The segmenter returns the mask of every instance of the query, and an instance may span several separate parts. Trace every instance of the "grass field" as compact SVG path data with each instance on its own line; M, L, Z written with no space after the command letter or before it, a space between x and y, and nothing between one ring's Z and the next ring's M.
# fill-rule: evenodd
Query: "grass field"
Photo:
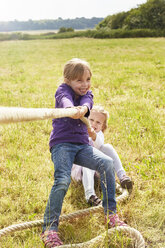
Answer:
M146 242L147 247L156 248L165 248L165 193L164 188L165 182L164 177L165 173L164 152L165 104L165 38L118 39L104 40L75 38L75 39L28 41L9 41L0 43L0 106L8 106L29 107L34 108L39 107L54 108L54 94L58 86L62 81L62 72L65 62L74 57L84 58L90 63L93 74L92 81L92 90L94 94L94 102L104 105L110 114L109 126L105 134L106 142L111 143L116 149L128 174L134 181L134 189L128 201L118 205L118 209L123 219L131 226L140 231ZM0 194L1 198L0 211L0 229L13 224L28 221L42 219L46 204L53 181L53 164L51 160L48 145L51 129L51 120L34 122L0 125ZM105 231L103 215L101 213L78 220L73 223L63 223L60 227L60 235L65 244L87 241ZM3 237L0 241L0 248L36 248L43 247L40 237L41 228L37 227L26 231L16 232L11 235ZM64 202L62 213L67 214L79 209L87 208L81 183L76 184L72 182ZM114 235L108 244L103 242L99 247L134 247L130 239L120 235Z

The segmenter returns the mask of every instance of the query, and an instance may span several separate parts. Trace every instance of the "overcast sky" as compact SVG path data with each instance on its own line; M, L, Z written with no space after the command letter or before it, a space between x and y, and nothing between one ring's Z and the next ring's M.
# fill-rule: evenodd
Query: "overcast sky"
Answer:
M64 19L70 18L83 17L89 18L94 17L105 17L108 15L114 14L123 11L127 11L138 6L139 4L146 3L148 0L0 0L0 21L19 20L21 21L30 19L34 20L45 19L56 19L60 17Z

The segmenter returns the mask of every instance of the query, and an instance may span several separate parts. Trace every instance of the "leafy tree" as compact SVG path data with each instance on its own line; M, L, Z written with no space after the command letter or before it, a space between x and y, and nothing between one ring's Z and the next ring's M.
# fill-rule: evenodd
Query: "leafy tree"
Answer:
M70 32L74 32L74 29L70 27L70 28L61 27L58 32L59 33Z
M146 4L142 5L141 6L140 10L141 10L142 15L145 20L145 24L148 28L159 29L164 29L165 27L165 0L148 0Z
M105 28L106 27L111 28L111 22L112 16L108 15L110 16L108 16L97 25L96 24L96 29Z
M159 29L164 29L165 27L165 0L148 0L146 4L142 4L138 9L134 9L130 11L129 15L127 17L124 21L124 25L129 29L140 28Z
M122 28L123 23L128 14L128 12L120 12L120 13L112 15L113 16L108 16L101 22L96 26L96 29L103 28L107 27L111 29L117 29Z
M129 14L125 19L122 27L126 29L136 29L147 28L147 25L145 25L145 21L142 15L140 10L138 9L132 9L129 13Z
M141 4L138 8L131 9L130 11L126 12L122 12L114 15L108 16L97 25L97 29L103 28L118 29L165 29L165 0L148 0L145 4Z
M115 15L112 16L111 25L111 29L117 29L122 28L123 24L123 23L125 19L128 15L128 12L122 12L120 13L119 13Z

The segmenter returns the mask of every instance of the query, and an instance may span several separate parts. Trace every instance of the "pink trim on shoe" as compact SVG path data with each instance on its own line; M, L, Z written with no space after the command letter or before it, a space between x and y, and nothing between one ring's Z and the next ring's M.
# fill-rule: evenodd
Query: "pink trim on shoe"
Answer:
M62 245L63 244L59 237L58 236L57 232L53 230L49 230L51 231L45 231L45 232L41 234L41 238L43 242L44 243L46 248L51 248Z
M120 220L118 215L116 214L111 214L113 215L109 215L108 218L108 225L109 229L110 227L123 226L127 226L127 224ZM105 220L107 224L107 216L105 216Z

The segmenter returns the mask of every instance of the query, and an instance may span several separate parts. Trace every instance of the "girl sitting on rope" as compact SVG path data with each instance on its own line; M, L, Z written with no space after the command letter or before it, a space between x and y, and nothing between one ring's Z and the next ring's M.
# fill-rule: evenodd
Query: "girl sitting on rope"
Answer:
M55 108L77 108L77 114L73 115L72 118L64 117L65 118L54 119L52 123L53 127L50 137L50 142L49 142L52 161L53 161L55 170L54 175L54 184L51 190L44 216L44 222L41 236L45 246L50 248L61 245L63 244L57 233L58 231L59 219L61 212L63 200L71 181L71 171L73 163L99 172L101 181L101 186L103 194L103 202L102 204L104 208L105 218L108 222L109 227L113 227L117 225L122 226L127 225L122 221L120 220L116 212L115 185L115 177L113 161L111 158L89 144L89 138L87 126L79 119L84 116L88 117L93 104L93 96L90 90L92 73L87 62L79 59L72 59L65 64L63 73L64 77L64 83L60 85L55 94Z
M93 107L88 118L90 123L93 130L89 130L90 141L89 141L91 145L98 149L108 156L112 158L114 163L114 168L117 175L120 181L122 188L126 188L130 190L132 189L133 184L130 178L126 174L119 157L112 145L108 144L104 144L104 134L103 134L107 127L107 123L109 115L109 114L103 107L98 105ZM95 174L97 175L95 171L88 168L82 167L75 164L74 164L72 168L71 175L72 179L76 181L82 180L83 185L85 194L85 197L88 203L92 206L96 206L100 204L101 203L101 199L99 199L95 193L94 186L94 178Z

